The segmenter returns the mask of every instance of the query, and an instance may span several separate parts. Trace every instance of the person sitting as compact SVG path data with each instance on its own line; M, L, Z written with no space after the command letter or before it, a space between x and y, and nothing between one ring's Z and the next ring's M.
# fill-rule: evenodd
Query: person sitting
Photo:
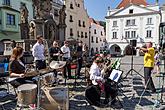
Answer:
M15 47L13 50L10 60L9 65L9 72L10 76L9 80L11 85L15 88L16 88L21 85L24 84L29 83L33 83L32 78L33 77L25 78L25 66L20 59L23 55L23 48L21 47Z
M91 80L93 85L99 90L97 91L101 91L99 92L104 91L105 93L105 97L104 104L108 104L109 103L109 99L111 95L112 102L111 100L111 104L114 104L116 101L116 90L112 89L105 79L104 80L104 76L101 74L101 70L100 67L103 62L103 59L99 56L95 56L94 59L93 63L90 69L90 80Z

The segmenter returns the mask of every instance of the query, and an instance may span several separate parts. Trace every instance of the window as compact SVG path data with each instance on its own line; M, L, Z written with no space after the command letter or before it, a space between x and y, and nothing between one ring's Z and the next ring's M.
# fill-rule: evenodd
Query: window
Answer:
M83 27L85 27L85 21L83 21Z
M7 12L7 20L6 18L7 22L6 24L9 25L15 25L15 15L11 14L8 14Z
M85 37L83 36L83 32L81 32L81 38Z
M100 37L100 42L102 42L102 39Z
M135 19L133 19L132 18L131 23L132 26L135 25Z
M130 19L132 20L127 20L126 22L126 26L134 26L135 24L135 19Z
M70 16L70 20L68 21L73 22L73 18L71 14Z
M113 27L117 27L117 21L113 21Z
M103 32L101 30L101 36L103 36Z
M150 38L152 37L152 31L151 30L147 30L147 34L146 32L147 36L145 37Z
M80 7L80 4L77 4L77 7Z
M125 38L130 38L130 31L125 31Z
M73 30L74 29L70 28L70 36L73 36Z
M129 14L133 14L133 9L130 9L129 12Z
M152 24L152 18L147 18L147 24Z
M112 39L117 39L117 32L113 32L113 36Z
M3 3L5 5L11 6L10 5L10 0L4 0Z
M80 37L79 32L78 30L77 32L77 36Z
M81 20L79 20L79 27L81 27Z
M94 34L97 34L97 32L95 28L94 30Z
M132 38L136 38L136 31L131 31L131 36Z
M72 2L70 5L70 9L74 9L73 6Z
M98 37L96 37L96 43L98 43Z
M85 38L87 38L87 32L85 32Z
M91 40L91 42L94 43L94 39L92 35Z
M58 11L57 9L54 9L54 16L59 16Z
M126 21L126 26L127 26L131 25L131 21L129 20Z

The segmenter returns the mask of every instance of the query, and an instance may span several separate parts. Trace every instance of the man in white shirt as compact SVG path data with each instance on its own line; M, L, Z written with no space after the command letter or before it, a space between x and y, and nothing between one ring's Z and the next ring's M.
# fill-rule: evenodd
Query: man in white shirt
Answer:
M71 58L70 51L68 44L68 41L64 41L64 44L61 48L61 52L62 50L63 56L62 57L63 61L67 61L66 67L64 70L64 78L67 78L66 71L67 68L68 76L68 78L71 78L71 66L70 62Z
M37 41L35 45L34 45L32 49L32 53L34 58L35 64L36 62L36 67L38 70L43 69L47 68L46 67L45 54L44 56L45 52L45 51L43 43L43 36L42 35L38 35L36 39L37 39Z
M95 56L93 63L90 69L90 80L91 80L93 85L96 86L99 91L101 91L101 89L103 89L105 93L105 99L104 104L108 104L109 103L109 99L110 95L112 99L113 99L111 103L112 104L114 104L116 101L116 97L115 99L116 95L116 90L112 89L109 84L105 81L103 75L101 73L100 65L101 66L103 62L103 59L99 56Z

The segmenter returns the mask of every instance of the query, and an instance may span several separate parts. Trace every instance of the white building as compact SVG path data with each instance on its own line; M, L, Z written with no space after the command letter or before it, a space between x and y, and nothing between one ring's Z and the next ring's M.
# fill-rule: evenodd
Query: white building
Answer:
M103 51L104 47L105 35L104 27L100 25L101 24L97 21L96 21L92 18L89 19L90 23L90 43L91 53L95 53L98 52Z
M160 7L157 5L147 5L146 1L144 0L132 0L132 2L128 0L123 0L118 6L116 9L109 9L107 13L106 20L106 39L109 44L110 53L113 54L117 55L124 54L130 54L131 52L130 46L129 44L130 40L136 40L137 42L137 46L141 46L145 44L144 43L149 41L153 42L154 46L157 46L159 43L159 26L161 18L160 11Z
M65 37L66 41L68 39L80 40L87 44L89 47L89 28L90 26L89 21L89 17L87 13L87 11L84 6L84 0L65 0L66 12L66 21L65 21L67 26L66 29L66 35L65 33L66 39Z

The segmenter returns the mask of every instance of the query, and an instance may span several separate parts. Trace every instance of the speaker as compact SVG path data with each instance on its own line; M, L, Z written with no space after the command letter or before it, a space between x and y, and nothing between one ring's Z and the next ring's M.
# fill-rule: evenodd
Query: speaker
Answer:
M132 47L136 47L137 43L137 40L130 40L130 44Z

